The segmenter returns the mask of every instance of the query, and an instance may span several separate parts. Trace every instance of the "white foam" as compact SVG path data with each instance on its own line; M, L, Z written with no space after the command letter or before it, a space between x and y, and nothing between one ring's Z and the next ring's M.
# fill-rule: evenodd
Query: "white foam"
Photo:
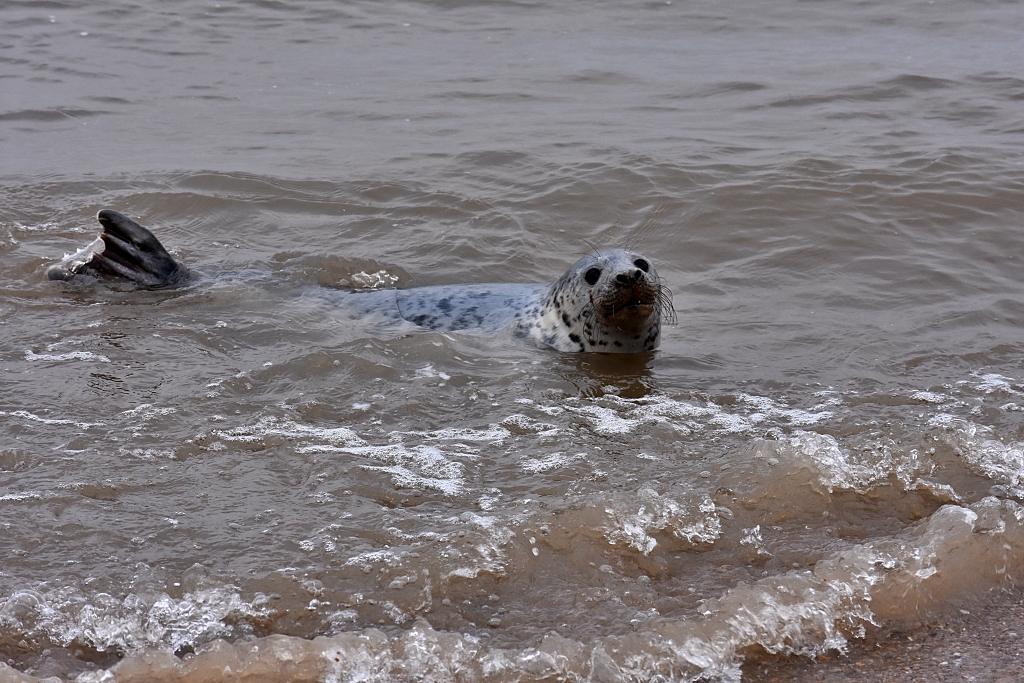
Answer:
M119 454L126 456L130 456L141 460L172 459L175 457L175 452L171 449L145 448L131 448L123 447L118 450Z
M753 548L758 556L771 556L765 547L760 524L753 527L742 529L744 535L739 539L739 544Z
M43 634L53 642L66 647L75 642L81 642L101 652L131 653L153 648L165 647L172 650L221 637L243 635L235 624L253 618L266 618L269 614L266 597L259 593L250 601L243 600L236 587L228 585L196 590L176 599L163 592L147 593L130 593L122 598L103 593L87 596L74 586L51 587L44 584L36 588L18 591L0 602L0 621L36 637Z
M954 444L970 468L988 478L1013 487L1020 487L1024 482L1024 443L1014 441L1006 442L992 437L992 430L962 419L954 419L944 425L955 439Z
M338 284L350 284L354 289L365 290L372 290L389 288L398 282L399 278L389 273L385 270L381 269L373 273L367 273L363 271L358 272L351 275L347 282L343 280Z
M523 470L532 474L537 474L547 472L565 467L579 461L584 461L588 458L586 453L578 453L574 455L570 455L560 452L555 452L539 458L532 458L524 455L519 461L519 465Z
M446 428L428 431L411 431L395 432L394 434L420 437L429 440L462 441L486 442L492 445L501 445L512 435L509 430L499 425L491 425L485 429L453 428Z
M175 414L178 410L173 407L157 407L150 404L141 404L135 408L120 413L120 417L130 420L130 424L124 429L138 435L144 432L149 422L159 417Z
M1013 387L1018 383L1015 379L1011 378L995 373L987 373L989 374L974 375L982 380L978 383L974 384L974 388L986 394L999 393L1004 393L1014 395L1020 395L1022 392Z
M694 544L712 543L721 536L722 526L714 502L705 497L696 502L684 503L668 495L660 495L652 489L641 489L635 494L614 496L604 505L605 521L600 528L608 542L613 545L624 544L647 555L659 544L652 534L665 531L678 539Z
M137 420L148 420L154 417L177 413L177 409L172 407L162 408L158 408L150 404L141 404L135 408L119 413L125 418Z
M0 415L7 415L45 424L57 426L64 425L76 426L82 429L88 429L94 427L105 426L105 423L94 423L63 419L58 419L44 418L24 410L18 410L9 412L0 411Z
M931 416L928 421L928 425L934 427L949 427L956 423L958 419L955 415L948 413L941 412Z
M41 500L52 495L43 492L29 491L23 491L25 492L10 493L0 496L0 502L20 502L28 500Z
M573 413L585 417L595 433L606 436L631 434L644 425L664 424L685 435L708 431L732 434L743 434L763 430L764 423L771 421L787 426L807 426L817 424L834 416L834 412L821 405L815 411L792 408L768 397L739 393L736 397L740 405L748 408L749 412L731 412L710 401L701 404L675 399L659 393L636 399L608 396L598 400L606 405L595 403L566 407Z
M502 420L500 424L502 428L512 428L522 433L530 432L552 436L558 433L559 429L556 425L548 423L540 422L522 414L517 413L509 416Z
M63 361L74 360L93 361L105 363L111 363L110 359L105 356L91 352L85 351L78 351L61 354L37 354L30 350L25 350L25 360L30 361L53 361L58 362Z
M623 418L615 411L609 408L594 405L571 408L574 413L586 416L592 425L595 433L603 435L617 435L631 433L642 423L643 419L635 419Z
M946 402L949 397L934 392L922 391L915 391L910 396L913 400L935 404L940 404Z
M476 458L476 450L458 442L445 449L428 443L406 445L403 440L411 436L427 441L485 441L499 444L511 434L506 429L496 426L484 430L462 429L444 429L427 432L392 432L388 439L396 442L380 445L370 444L348 427L315 427L272 417L263 417L256 424L225 430L215 430L210 434L222 440L255 443L271 435L291 440L298 453L344 453L376 461L381 465L364 465L364 470L389 474L396 488L428 488L453 497L462 494L465 489L464 466L458 459Z
M104 252L105 244L100 236L95 239L72 254L65 253L58 265L64 270L68 272L72 272L92 259L95 254Z
M417 446L409 450L402 446L369 446L365 447L345 449L346 452L384 461L399 461L399 464L384 466L364 466L364 470L390 473L396 486L406 488L424 488L438 491L446 495L454 497L462 493L464 486L463 473L464 467L461 463L447 459L438 448L430 446Z
M225 430L214 430L211 434L223 440L250 443L258 442L271 435L289 439L303 443L314 442L307 449L316 453L319 446L327 451L366 444L352 430L346 427L325 428L313 427L292 421L282 420L275 417L263 417L256 424Z
M371 564L382 563L392 566L399 566L401 559L401 555L395 551L387 550L377 550L361 553L350 558L344 562L344 566L363 566Z
M445 382L450 379L450 376L442 371L437 371L431 363L416 371L414 376L417 378L438 378Z

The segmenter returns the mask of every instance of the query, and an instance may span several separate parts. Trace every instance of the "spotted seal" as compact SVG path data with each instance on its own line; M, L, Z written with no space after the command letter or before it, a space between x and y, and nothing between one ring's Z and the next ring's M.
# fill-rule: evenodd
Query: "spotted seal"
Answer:
M515 334L560 351L633 353L651 351L659 346L662 321L675 322L671 296L648 258L627 249L601 249L578 260L554 284L476 284L435 286L398 290L347 293L346 305L367 311L391 311L404 320L428 329L456 331L477 328L492 330L512 326ZM104 231L93 243L49 268L48 275L51 280L68 280L81 273L129 280L151 289L180 286L194 279L192 273L169 254L152 232L117 211L104 209L96 215Z

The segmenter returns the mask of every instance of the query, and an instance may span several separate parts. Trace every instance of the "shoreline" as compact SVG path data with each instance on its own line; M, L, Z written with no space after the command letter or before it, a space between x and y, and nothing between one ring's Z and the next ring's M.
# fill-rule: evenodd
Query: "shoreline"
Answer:
M812 659L798 656L780 657L753 657L742 668L742 683L841 683L847 681L876 681L880 683L939 683L971 681L978 683L1018 683L1024 679L1024 597L1013 593L1001 602L994 599L972 611L962 610L941 617L914 629L882 631L864 640L851 640L846 654L831 653Z
M833 652L813 658L799 656L776 657L763 653L750 655L742 667L742 683L844 683L850 681L870 681L874 683L1019 683L1024 680L1024 594L1002 594L1002 600L992 598L969 611L959 610L940 616L918 627L904 630L882 627L864 639L850 640L846 654ZM0 660L0 680L4 683L40 683L53 673L45 670L27 674ZM132 680L137 680L130 670L122 673Z

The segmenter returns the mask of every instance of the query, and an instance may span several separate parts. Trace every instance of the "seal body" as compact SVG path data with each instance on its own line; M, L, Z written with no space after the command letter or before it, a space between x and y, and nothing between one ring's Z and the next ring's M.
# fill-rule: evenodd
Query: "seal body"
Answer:
M473 284L423 287L396 291L396 303L400 316L404 319L425 328L457 331L476 328L493 331L515 323L519 323L540 305L548 286L523 284Z
M639 353L654 350L659 345L662 321L675 322L671 296L648 259L636 252L622 249L601 249L580 259L553 284L476 284L435 286L398 290L381 290L347 293L341 302L354 310L397 317L426 329L455 331L473 329L495 331L511 326L515 334L563 352ZM99 239L48 269L50 279L67 280L80 273L127 279L152 289L182 285L193 277L187 268L172 258L151 232L117 211L103 210L96 216L105 230Z

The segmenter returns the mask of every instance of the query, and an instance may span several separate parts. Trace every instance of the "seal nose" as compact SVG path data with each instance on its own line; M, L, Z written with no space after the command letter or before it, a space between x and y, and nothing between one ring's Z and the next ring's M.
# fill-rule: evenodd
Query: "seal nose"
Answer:
M639 269L632 272L632 278L629 273L620 273L616 276L616 280L622 284L629 284L632 282L640 282L643 277L643 271Z

